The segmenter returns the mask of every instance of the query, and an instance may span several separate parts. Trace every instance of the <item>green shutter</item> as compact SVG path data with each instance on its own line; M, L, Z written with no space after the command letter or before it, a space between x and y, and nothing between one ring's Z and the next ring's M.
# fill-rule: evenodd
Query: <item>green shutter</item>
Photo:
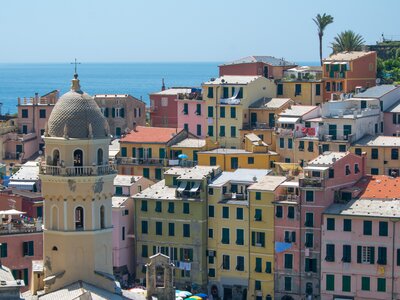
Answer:
M260 236L260 241L263 248L265 245L265 233L261 233Z
M132 149L132 157L135 158L136 156L136 149L134 146Z
M362 263L362 246L357 246L357 263Z
M334 275L327 274L326 277L326 290L329 291L334 291L335 282Z
M139 158L142 159L144 155L142 154L144 153L143 148L139 148Z
M29 283L29 275L28 268L24 268L26 269L23 269L24 282L27 287Z
M342 291L345 292L350 292L351 290L351 276L343 275L342 278Z
M127 157L127 148L125 147L121 147L121 156L123 157Z
M165 156L166 153L165 148L159 148L159 158L162 159L166 158L166 154Z
M369 247L370 249L370 264L375 264L375 247Z
M143 168L143 176L146 178L150 178L150 172L149 168Z
M256 235L254 231L251 232L252 240L252 246L255 246L255 235Z
M380 292L385 292L386 290L386 279L384 278L377 278L377 291Z
M231 106L230 111L231 118L236 118L236 107L232 107Z
M262 272L262 259L260 258L256 258L256 261L255 272Z
M112 117L115 118L115 108L112 108Z
M268 273L272 273L272 266L271 262L266 261L268 262L266 262L266 267L265 272Z
M125 117L124 110L124 108L121 108L120 111L120 117L123 118Z
M152 148L148 148L148 152L147 155L148 153L148 158L152 158Z
M370 289L370 277L362 277L361 280L362 290L365 291L369 291Z

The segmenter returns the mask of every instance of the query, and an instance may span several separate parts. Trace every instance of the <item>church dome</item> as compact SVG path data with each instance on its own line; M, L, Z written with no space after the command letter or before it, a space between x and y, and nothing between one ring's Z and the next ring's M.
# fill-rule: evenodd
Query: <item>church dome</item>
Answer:
M53 109L48 121L46 132L46 136L55 137L80 138L104 138L108 136L108 123L94 99L89 95L83 92L80 88L79 81L76 73L72 82L71 90L60 97Z

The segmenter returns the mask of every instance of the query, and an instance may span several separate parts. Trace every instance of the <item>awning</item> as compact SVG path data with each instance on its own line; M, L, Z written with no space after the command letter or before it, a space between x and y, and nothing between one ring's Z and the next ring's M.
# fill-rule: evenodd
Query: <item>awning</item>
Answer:
M313 166L306 166L308 167L304 167L304 171L323 171L329 169L329 167L325 167Z
M330 61L326 61L322 63L328 65L332 63Z
M177 190L178 192L182 193L185 189L187 185L187 181L182 181L180 184L180 185Z
M198 182L196 181L193 186L190 190L190 192L197 192L200 186L200 182Z
M278 120L279 123L286 123L293 124L297 123L297 121L301 118L291 117L279 117Z
M9 209L11 210L4 210L0 211L0 215L16 215L25 214L26 212L19 211L14 209Z
M35 183L36 182L25 182L11 181L10 183L9 181L8 187L17 188L15 189L24 190L33 190Z

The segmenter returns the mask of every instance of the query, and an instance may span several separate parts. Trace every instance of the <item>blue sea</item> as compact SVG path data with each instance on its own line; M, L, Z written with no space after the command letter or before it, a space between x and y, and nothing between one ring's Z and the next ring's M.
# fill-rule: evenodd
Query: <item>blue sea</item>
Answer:
M180 86L196 86L200 87L202 83L218 75L218 66L220 62L190 62L186 63L84 63L77 66L82 89L89 94L130 94L149 103L149 93L160 91L163 77L167 87ZM0 64L0 102L2 103L1 114L16 113L17 97L33 97L36 92L41 96L57 88L63 94L69 90L74 71L74 66L68 63L11 63L9 64ZM318 65L318 62L298 62L303 65Z

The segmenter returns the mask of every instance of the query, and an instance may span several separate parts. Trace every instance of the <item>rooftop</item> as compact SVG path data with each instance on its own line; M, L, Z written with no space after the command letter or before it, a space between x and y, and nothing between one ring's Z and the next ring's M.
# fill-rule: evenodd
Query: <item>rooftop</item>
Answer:
M228 84L232 85L237 84L242 85L246 85L254 81L259 78L261 78L261 76L244 76L226 75L228 76L223 76L219 77L214 80L203 83L206 85L215 85Z
M371 136L369 135L362 138L355 142L354 146L375 146L394 147L399 147L400 145L400 137L392 136Z
M191 93L191 90L193 89L186 87L174 87L166 89L163 91L152 93L149 95L177 95L181 93Z
M10 181L35 181L39 179L39 166L37 162L33 161L28 161L27 163L23 164L19 170L14 174L11 176Z
M155 127L137 126L135 130L133 130L120 139L120 143L126 142L137 143L165 143L171 140L172 138L183 130L182 128L171 128Z
M349 216L378 217L399 218L400 216L400 200L389 200L367 199L355 199L346 204L334 204L325 210L325 214Z
M355 95L356 98L379 98L392 91L396 89L400 89L400 87L393 85L379 85L377 86L371 87L364 91Z
M256 134L252 133L249 133L245 135L245 139L246 138L251 142L252 142L253 145L258 146L268 146L268 144L261 140Z
M249 108L256 109L278 109L280 108L291 101L293 100L290 98L265 98L265 97L258 100L257 100L250 105L249 104Z
M342 52L335 54L332 55L327 58L323 59L324 62L339 61L351 61L370 54L375 52L373 51L353 51L351 52Z
M216 154L252 154L252 152L247 151L243 149L239 149L223 148L219 148L215 149L206 151L201 151L198 153Z
M238 169L232 172L226 171L222 172L220 176L214 179L211 184L208 185L211 187L220 187L224 185L229 182L234 183L241 183L252 184L256 182L271 172L271 170L267 169Z
M287 178L284 176L264 176L257 182L248 187L248 190L252 190L271 191L275 191Z
M314 106L298 105L292 105L291 107L285 110L278 115L281 116L287 116L300 117L313 110L318 108L318 106Z
M400 185L400 177L395 178L390 176L382 175L368 175L359 180L355 185L355 187L359 188L361 191L358 198L379 199L400 199L400 193L399 195Z
M327 151L317 157L309 162L308 161L308 166L313 165L313 166L317 165L322 166L329 166L333 165L336 161L341 159L349 154L349 152L335 152Z
M393 105L387 109L386 108L385 112L396 113L400 113L400 98L398 102L397 102Z
M176 187L170 187L165 185L165 180L162 180L158 182L133 196L133 198L144 198L151 199L170 200L176 200Z
M126 196L113 196L112 199L112 207L116 208L123 207L126 200L130 198Z
M201 148L205 146L206 145L206 141L205 139L187 138L171 146L171 148Z
M142 101L138 99L129 94L96 94L98 95L94 95L94 99L109 99L111 100L116 99L120 99L131 98L131 100L133 100Z
M272 56L247 56L234 61L223 64L220 66L231 65L249 63L253 63L260 62L268 64L272 66L295 66L298 64L284 60L285 59L276 58Z
M188 168L187 171L182 174L177 178L180 180L201 180L203 179L214 171L220 168L216 166L196 166L192 168Z
M114 186L131 186L136 182L142 178L142 176L123 175L117 175L114 179Z
M119 139L115 139L113 140L112 140L110 145L109 146L109 158L111 159L115 158L115 156L119 153L120 149Z

